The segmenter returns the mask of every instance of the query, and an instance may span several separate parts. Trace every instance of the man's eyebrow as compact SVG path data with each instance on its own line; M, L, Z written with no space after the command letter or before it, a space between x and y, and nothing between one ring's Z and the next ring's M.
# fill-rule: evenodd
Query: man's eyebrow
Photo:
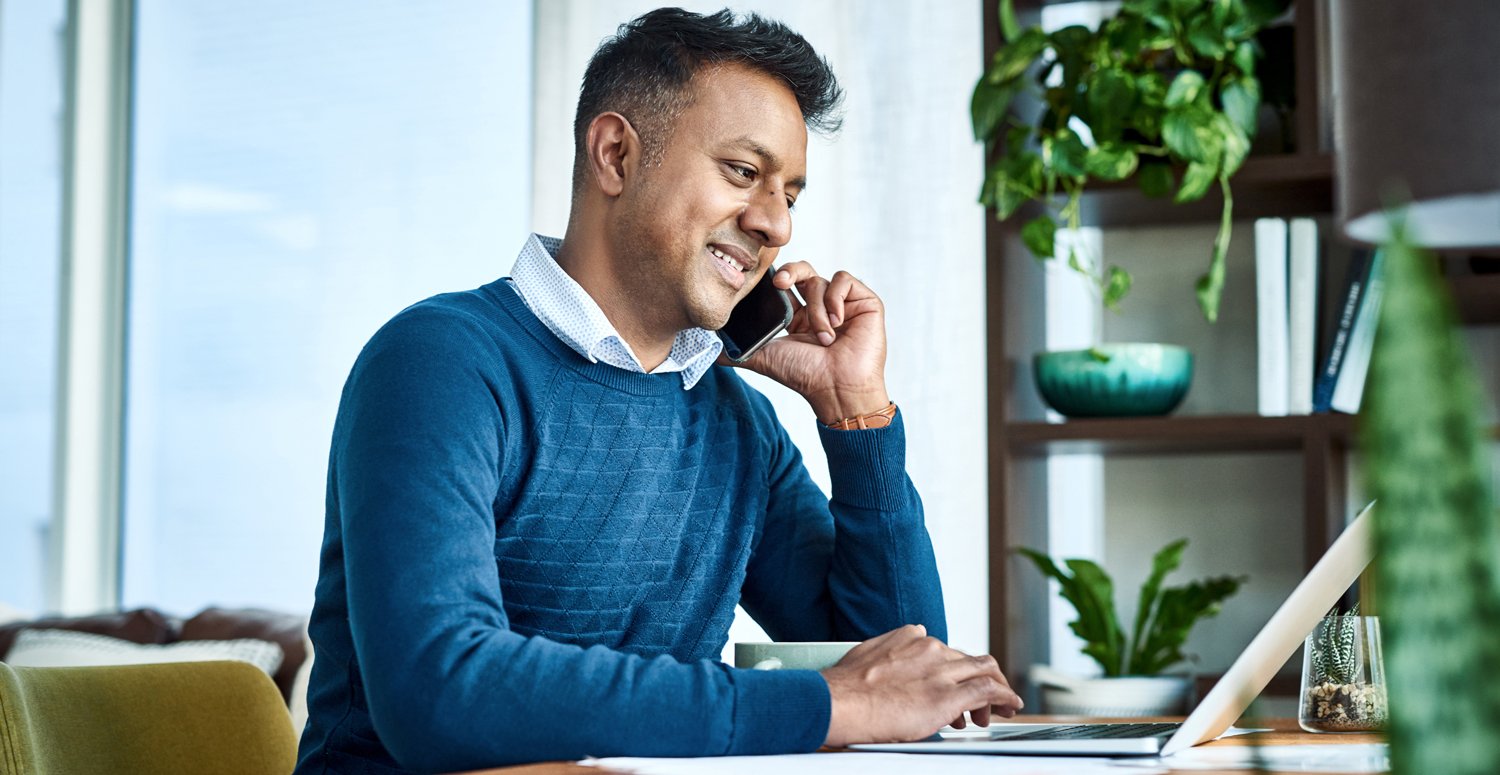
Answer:
M731 144L739 146L762 158L763 162L769 167L776 168L781 168L781 160L775 153L749 136L743 136L734 140ZM800 176L787 182L787 187L795 187L801 192L805 192L807 184L805 176Z

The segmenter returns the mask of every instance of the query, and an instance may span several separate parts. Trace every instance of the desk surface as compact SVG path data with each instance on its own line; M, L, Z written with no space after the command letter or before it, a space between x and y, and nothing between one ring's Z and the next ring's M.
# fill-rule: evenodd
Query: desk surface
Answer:
M1383 738L1376 734L1315 734L1301 731L1295 719L1256 720L1251 726L1272 728L1271 732L1233 737L1210 742L1205 746L1242 746L1252 744L1275 745L1381 743ZM571 762L555 762L477 771L465 775L608 775L614 771L582 766ZM1031 722L1070 722L1084 720L1077 717L1051 716L1024 716L1016 719ZM1216 772L1226 775L1242 773L1246 770L1207 771L1197 769L1190 771L1196 775L1212 775ZM1166 719L1149 719L1156 720L1181 721L1181 717ZM1111 719L1086 719L1094 721ZM1127 719L1132 722L1143 719Z

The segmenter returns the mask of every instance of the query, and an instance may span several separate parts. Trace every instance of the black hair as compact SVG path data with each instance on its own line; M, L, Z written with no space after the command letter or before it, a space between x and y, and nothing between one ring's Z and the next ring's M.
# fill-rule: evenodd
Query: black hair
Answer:
M807 127L824 135L838 132L842 118L838 109L844 95L827 61L816 53L804 38L780 22L751 13L739 18L727 8L705 16L674 7L651 11L623 25L596 50L586 69L574 123L575 154L574 189L577 194L588 167L585 145L588 125L600 113L613 111L622 114L638 132L643 144L643 158L648 164L660 159L675 119L691 102L690 84L695 74L705 67L732 62L783 80L794 94Z

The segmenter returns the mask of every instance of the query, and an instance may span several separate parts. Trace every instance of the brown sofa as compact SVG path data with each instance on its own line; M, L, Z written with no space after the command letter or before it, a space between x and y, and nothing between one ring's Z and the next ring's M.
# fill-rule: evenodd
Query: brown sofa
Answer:
M306 624L302 617L259 609L234 609L208 608L187 619L172 617L150 608L81 617L49 618L0 624L0 662L4 660L22 629L60 629L98 634L141 644L170 644L184 641L250 639L269 641L280 646L284 660L272 677L284 700L291 702L293 686L298 672L308 657L304 636Z

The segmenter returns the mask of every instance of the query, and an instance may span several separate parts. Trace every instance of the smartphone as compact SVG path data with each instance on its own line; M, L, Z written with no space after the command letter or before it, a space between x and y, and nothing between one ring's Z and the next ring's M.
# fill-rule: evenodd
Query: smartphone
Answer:
M793 307L789 291L776 288L772 282L775 270L766 271L752 291L734 307L727 322L717 333L724 346L724 354L732 363L743 363L790 324L793 316Z

